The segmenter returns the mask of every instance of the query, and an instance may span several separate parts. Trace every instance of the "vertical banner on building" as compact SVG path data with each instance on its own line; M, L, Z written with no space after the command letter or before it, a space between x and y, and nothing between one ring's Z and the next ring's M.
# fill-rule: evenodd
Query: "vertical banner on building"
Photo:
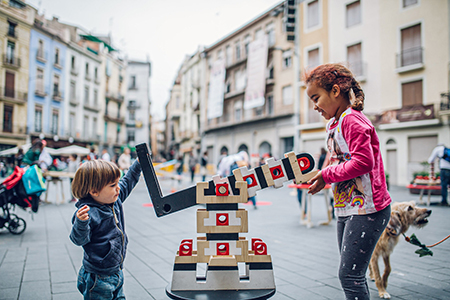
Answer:
M247 85L245 93L244 109L248 109L263 106L265 102L266 71L268 52L268 40L266 34L258 39L250 43L247 61Z
M207 115L208 119L216 118L222 116L223 112L223 102L224 96L225 76L226 72L225 65L225 59L220 58L212 64L210 75L210 81L208 97L208 106Z

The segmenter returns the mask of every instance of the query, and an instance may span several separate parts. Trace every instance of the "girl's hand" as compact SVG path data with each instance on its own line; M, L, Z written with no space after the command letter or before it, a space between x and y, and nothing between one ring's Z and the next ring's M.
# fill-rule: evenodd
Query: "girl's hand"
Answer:
M90 210L89 206L85 205L79 209L76 214L77 218L82 221L85 221L89 219L89 216L88 211Z
M308 193L313 195L320 191L324 188L326 184L322 176L322 174L320 170L314 177L310 179L307 183L312 185L309 188L309 189Z

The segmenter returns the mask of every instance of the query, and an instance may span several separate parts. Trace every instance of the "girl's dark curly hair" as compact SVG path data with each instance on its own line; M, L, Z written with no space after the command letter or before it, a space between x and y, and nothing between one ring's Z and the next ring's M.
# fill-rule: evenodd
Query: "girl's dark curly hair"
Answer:
M338 85L342 93L349 102L351 98L350 93L352 89L355 96L355 100L351 107L356 110L361 111L364 109L364 102L365 96L363 91L350 70L341 64L330 63L328 64L324 64L317 67L311 71L304 74L304 80L306 84L315 84L329 92L331 91L334 85Z

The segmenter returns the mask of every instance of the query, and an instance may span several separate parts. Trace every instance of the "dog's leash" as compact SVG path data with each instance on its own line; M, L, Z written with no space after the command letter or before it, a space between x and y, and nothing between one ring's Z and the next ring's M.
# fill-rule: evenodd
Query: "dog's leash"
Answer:
M425 245L420 242L415 235L416 234L412 234L411 237L407 237L404 233L402 233L405 238L405 242L406 241L414 245L421 247L422 248L415 251L416 254L419 254L420 257L428 255L433 256L433 252L429 249L427 248L431 248L437 245L438 245L446 240L450 237L450 235L449 235L440 241L432 245L428 246Z

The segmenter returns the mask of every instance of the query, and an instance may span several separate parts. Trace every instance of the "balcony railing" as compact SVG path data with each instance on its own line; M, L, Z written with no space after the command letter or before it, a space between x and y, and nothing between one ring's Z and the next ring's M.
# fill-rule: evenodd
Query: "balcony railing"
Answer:
M127 109L130 110L136 110L141 108L141 105L140 105L136 103L130 103L127 105Z
M62 99L62 95L60 91L55 90L54 92L53 90L53 94L52 96L53 100L57 101L61 101Z
M445 92L447 93L441 93L441 97L440 108L441 111L450 111L450 92Z
M10 135L19 134L26 134L26 126L22 125L17 125L9 123L0 123L0 130L1 128L0 136Z
M401 53L397 54L397 68L408 66L416 64L420 64L423 63L423 48L421 47L415 47L417 48L412 48L403 50Z
M47 52L41 50L37 50L36 55L36 59L42 62L46 62L47 58Z
M0 91L1 98L8 101L20 103L25 103L27 100L28 94L27 92L19 91L12 89L5 88L1 88Z
M123 103L124 101L124 95L117 93L107 92L106 95L107 100L114 101L118 103Z
M11 55L3 54L3 63L7 66L18 68L21 66L21 59L16 57L17 56Z

